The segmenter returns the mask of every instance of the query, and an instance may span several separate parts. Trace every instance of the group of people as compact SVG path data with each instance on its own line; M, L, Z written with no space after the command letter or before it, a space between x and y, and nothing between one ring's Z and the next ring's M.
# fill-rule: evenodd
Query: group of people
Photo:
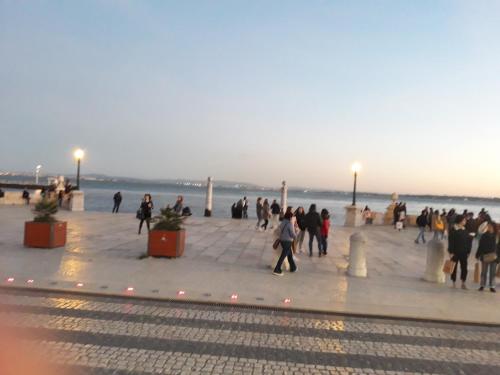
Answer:
M271 224L270 229L276 228L278 226L280 215L282 212L280 206L275 199L274 199L270 205L268 199L264 199L258 196L256 204L256 213L258 221L257 220L256 229L261 230L267 230L268 225L271 218Z
M240 199L231 206L231 217L234 219L248 219L248 210L249 202L246 196L242 198L244 199Z
M393 222L394 228L400 231L406 227L407 210L406 203L404 202L397 202L393 210Z
M141 234L142 226L145 221L149 233L150 229L150 225L152 217L154 206L151 194L148 193L144 195L139 208L136 214L136 218L140 220L139 225L138 234ZM184 198L182 195L178 195L175 203L172 209L169 204L165 208L170 209L179 215L184 216L191 216L191 211L189 207L184 207ZM119 196L119 201L121 204L121 193ZM118 212L119 204L118 205L116 212ZM116 199L115 204L116 206Z
M277 239L282 250L277 262L273 270L273 274L279 276L283 276L282 266L285 259L287 259L290 268L290 272L296 272L297 268L294 257L294 253L302 253L303 244L306 232L309 234L309 256L312 257L314 239L316 239L318 248L318 257L326 256L328 252L328 239L330 228L330 216L328 210L322 208L321 213L317 212L316 205L312 203L307 214L302 206L293 211L293 207L289 206L281 219L279 213L274 214L270 205L271 215L277 215L276 230ZM257 210L261 209L258 204L262 201L259 197L257 204ZM257 224L259 227L261 219ZM282 222L278 225L280 218ZM274 212L278 212L276 208ZM265 201L262 204L264 207Z
M473 249L474 239L478 244L475 257L481 265L480 286L479 291L483 291L488 286L492 292L496 292L495 279L498 263L500 263L500 241L497 224L491 218L486 210L482 209L475 218L474 213L464 210L462 214L457 214L456 209L451 209L448 213L444 208L441 212L426 207L417 218L417 225L420 230L415 241L418 245L420 239L425 244L425 232L427 228L433 233L433 240L443 240L448 236L448 252L454 265L450 276L454 287L456 286L458 266L460 266L460 277L462 289L467 289L466 283L468 272L468 260Z

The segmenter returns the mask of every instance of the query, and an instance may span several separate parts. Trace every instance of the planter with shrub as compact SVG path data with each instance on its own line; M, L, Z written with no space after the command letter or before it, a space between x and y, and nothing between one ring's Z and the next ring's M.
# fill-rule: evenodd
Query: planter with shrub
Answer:
M183 255L185 247L186 230L182 228L184 218L169 208L161 209L161 215L154 218L154 225L148 236L148 256L161 257L179 257Z
M33 221L25 222L24 241L24 246L38 248L50 248L63 247L66 243L67 223L65 222L57 221L54 215L58 212L57 201L44 198L36 204L34 209L35 217Z

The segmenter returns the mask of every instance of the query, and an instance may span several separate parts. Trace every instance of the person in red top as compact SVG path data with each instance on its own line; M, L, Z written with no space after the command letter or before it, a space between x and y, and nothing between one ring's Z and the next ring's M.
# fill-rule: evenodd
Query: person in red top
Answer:
M323 255L327 255L328 241L328 237L330 226L330 216L328 210L324 209L322 209L321 214L322 224L320 233L321 235L321 250L323 254Z

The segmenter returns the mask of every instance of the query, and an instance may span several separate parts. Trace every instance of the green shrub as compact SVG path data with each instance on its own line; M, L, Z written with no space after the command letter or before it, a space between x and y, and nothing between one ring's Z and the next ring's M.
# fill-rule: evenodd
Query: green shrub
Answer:
M153 230L174 231L178 231L182 229L182 225L185 218L178 214L170 208L160 209L161 214L153 219L154 223Z
M35 215L34 222L55 222L56 218L53 216L58 212L57 200L49 200L48 198L44 198L38 202L35 206L34 211Z

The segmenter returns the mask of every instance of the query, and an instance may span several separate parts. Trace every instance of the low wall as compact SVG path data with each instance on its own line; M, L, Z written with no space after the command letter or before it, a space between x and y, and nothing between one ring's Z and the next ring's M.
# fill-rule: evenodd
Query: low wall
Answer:
M84 211L84 196L83 192L79 191L73 191L70 195L67 194L64 196L61 208L72 211ZM26 201L22 197L22 191L4 191L4 197L0 198L0 205L26 205ZM32 206L39 202L42 198L40 189L30 193L30 206ZM57 194L52 192L49 198L57 200Z
M372 212L372 218L373 220L372 225L392 225L392 221L391 223L387 223L386 217L387 217L386 213L378 212ZM406 220L406 226L411 226L409 227L417 226L416 222L417 216L418 215L407 215Z
M4 197L0 198L0 205L26 205L26 201L22 198L22 191L7 191L5 192L4 193ZM41 199L40 190L36 190L33 194L30 194L30 205L35 204Z

